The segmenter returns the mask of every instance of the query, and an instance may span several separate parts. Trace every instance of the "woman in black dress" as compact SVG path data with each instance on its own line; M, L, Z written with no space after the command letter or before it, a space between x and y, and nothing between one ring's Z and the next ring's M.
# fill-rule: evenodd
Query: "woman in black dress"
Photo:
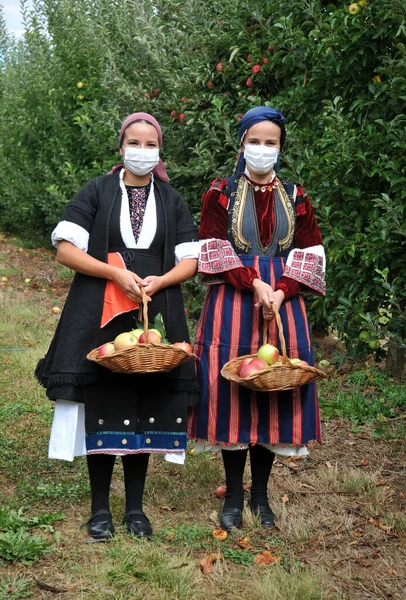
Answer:
M189 340L180 285L197 271L196 248L197 231L187 208L177 192L168 183L169 179L159 155L162 139L161 127L153 117L145 113L134 113L125 119L120 132L119 146L124 165L116 165L110 173L87 183L67 206L63 217L52 234L53 243L57 248L57 260L76 272L57 330L47 354L39 363L36 372L39 381L46 387L48 398L57 401L49 448L49 457L70 460L79 455L86 455L92 496L91 516L87 524L89 536L104 540L115 534L109 504L110 483L116 455L122 456L126 494L125 522L128 532L139 537L152 535L152 529L142 505L149 453L161 454L169 461L183 463L187 441L186 427L188 407L195 405L198 398L194 364L189 362L166 374L116 374L85 358L90 350L112 340L120 333L134 329L143 286L147 295L149 321L161 312L170 342Z

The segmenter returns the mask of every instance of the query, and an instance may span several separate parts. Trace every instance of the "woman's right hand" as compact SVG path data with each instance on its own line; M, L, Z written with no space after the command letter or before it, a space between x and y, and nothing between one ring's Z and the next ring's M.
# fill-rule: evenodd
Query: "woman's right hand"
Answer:
M257 297L257 302L254 306L258 307L260 306L268 310L272 310L273 294L273 290L271 286L265 282L257 278L252 282L252 288Z
M113 280L115 284L131 299L140 303L142 303L142 296L141 289L143 280L137 275L129 270L117 268ZM146 296L147 302L151 301L151 296Z

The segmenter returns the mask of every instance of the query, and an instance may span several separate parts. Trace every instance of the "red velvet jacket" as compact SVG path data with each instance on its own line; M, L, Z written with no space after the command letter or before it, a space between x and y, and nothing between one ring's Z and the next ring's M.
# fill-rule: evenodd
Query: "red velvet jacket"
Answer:
M226 240L227 234L227 213L228 197L221 192L227 184L226 179L216 179L202 198L201 217L199 232L199 239L217 238ZM296 228L293 245L301 249L322 244L321 236L310 200L303 188L298 184L296 202ZM254 193L261 243L266 246L271 239L274 223L273 200L273 191L264 191L259 190ZM254 267L240 267L224 273L224 280L239 290L250 290L254 279L259 276ZM297 294L302 284L288 277L283 276L274 289L283 291L286 300ZM248 181L252 181L247 177Z

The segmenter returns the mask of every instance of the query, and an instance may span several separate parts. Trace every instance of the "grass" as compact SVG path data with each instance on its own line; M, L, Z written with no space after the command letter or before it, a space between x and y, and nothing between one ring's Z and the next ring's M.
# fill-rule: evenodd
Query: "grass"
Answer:
M50 308L62 304L68 276L45 257L35 265L42 278L38 288L21 284L21 275L10 275L0 290L0 362L0 507L0 600L29 597L35 600L62 594L66 600L213 600L219 598L226 600L360 600L366 597L401 599L403 591L400 575L406 558L403 543L406 532L403 495L404 467L401 412L405 404L406 388L390 380L379 368L358 370L347 376L335 375L320 387L325 444L312 450L310 457L299 461L284 458L275 462L270 487L271 503L277 518L278 529L265 530L246 508L244 512L244 530L232 532L223 542L213 536L222 502L213 493L224 480L220 457L211 453L193 453L191 447L184 467L168 464L156 455L151 458L145 494L145 509L155 529L150 541L131 539L120 524L124 509L124 488L121 461L117 459L112 482L112 511L118 535L108 544L90 543L80 525L89 517L89 488L85 459L77 459L72 463L47 459L47 445L54 407L33 377L35 366L46 350L57 322ZM210 553L222 554L209 576L202 573L198 563ZM255 557L266 549L281 562L268 566L255 564ZM40 588L38 581L54 588L56 593ZM19 263L10 263L19 273L24 270ZM251 483L248 465L244 482ZM377 548L376 558L369 558Z

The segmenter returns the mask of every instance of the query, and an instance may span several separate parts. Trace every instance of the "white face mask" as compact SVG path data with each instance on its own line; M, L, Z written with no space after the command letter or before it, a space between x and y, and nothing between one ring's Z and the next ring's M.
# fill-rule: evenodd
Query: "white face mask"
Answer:
M279 153L279 148L271 147L260 145L246 144L244 148L244 156L248 169L254 173L263 175L271 172L278 159Z
M144 176L151 172L159 163L159 148L150 148L150 149L131 147L123 147L125 152L123 162L127 169L137 176Z

